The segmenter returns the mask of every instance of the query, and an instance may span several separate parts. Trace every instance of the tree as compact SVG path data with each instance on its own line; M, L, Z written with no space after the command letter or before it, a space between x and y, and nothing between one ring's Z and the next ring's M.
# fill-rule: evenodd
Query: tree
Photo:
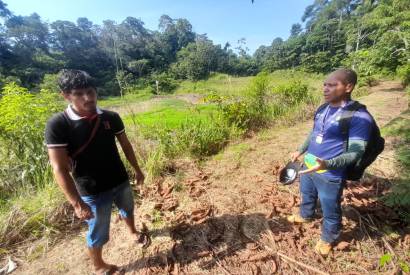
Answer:
M0 74L3 74L10 69L10 65L13 65L8 62L9 61L13 59L13 57L10 48L7 42L6 31L6 30L0 21L0 65L1 63L0 70ZM11 14L11 12L7 9L7 5L2 1L0 0L0 19L6 20Z
M187 47L183 48L178 52L177 57L177 61L174 65L173 71L176 76L183 79L197 80L205 78L209 76L210 72L215 70L217 67L217 56L215 47L211 41L206 39L202 39L204 40L199 40L194 43L190 43Z
M6 4L1 0L0 1L0 18L6 18L10 16L11 16L11 14L10 10L7 9L7 4Z
M48 25L42 21L39 15L35 13L29 16L9 16L5 21L5 46L8 51L7 56L12 59L5 66L10 66L10 70L7 74L16 76L21 80L24 85L31 86L40 81L44 72L44 64L41 62L52 58L49 52L48 41L49 36Z
M97 78L99 86L107 81L114 78L114 70L113 65L100 43L99 28L93 25L92 22L85 18L79 18L76 25L69 21L56 21L51 24L51 47L54 53L58 53L65 65L70 68L74 68L88 71L92 75Z
M302 32L302 28L301 24L297 23L292 25L290 33L291 37L297 36Z

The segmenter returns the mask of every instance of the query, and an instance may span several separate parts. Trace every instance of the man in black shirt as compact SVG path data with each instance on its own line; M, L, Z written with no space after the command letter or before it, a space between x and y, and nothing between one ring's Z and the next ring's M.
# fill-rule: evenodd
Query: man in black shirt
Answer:
M76 70L62 70L58 80L62 95L70 103L65 111L55 115L48 121L45 134L50 160L56 180L63 191L67 199L72 205L78 218L87 221L88 225L87 242L89 254L97 274L116 274L120 272L117 266L108 264L102 259L102 248L109 238L109 229L112 205L113 202L119 209L121 218L125 223L133 236L139 243L148 244L148 237L140 233L136 229L134 221L134 204L127 173L119 155L115 140L118 140L127 159L135 171L137 183L142 184L144 180L144 176L139 167L132 147L126 135L123 122L117 113L99 109L96 104L97 100L96 88L93 80L87 72Z

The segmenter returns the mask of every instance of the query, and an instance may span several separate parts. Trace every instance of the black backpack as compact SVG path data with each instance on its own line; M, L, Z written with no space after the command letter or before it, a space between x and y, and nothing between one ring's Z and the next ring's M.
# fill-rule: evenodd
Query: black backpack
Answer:
M351 165L347 167L345 174L347 180L356 181L360 180L363 175L365 170L370 164L374 162L379 154L384 150L385 140L381 135L380 130L373 117L372 130L363 156L356 163ZM339 123L340 128L341 132L344 137L344 152L346 152L348 148L348 143L350 123L353 116L356 111L362 108L366 108L366 106L356 101L350 104L343 108L342 114ZM325 103L318 108L315 115L322 110L328 106L328 103Z

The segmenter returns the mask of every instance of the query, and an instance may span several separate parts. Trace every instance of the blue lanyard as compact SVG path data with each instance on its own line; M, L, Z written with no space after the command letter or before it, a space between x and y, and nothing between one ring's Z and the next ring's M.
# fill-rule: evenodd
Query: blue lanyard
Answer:
M327 118L329 114L330 109L330 105L329 104L326 108L326 111L322 119L322 122L320 131L320 135L322 136L324 135L325 123ZM344 105L344 106L340 106L338 110L332 115L332 117L337 115L343 108L345 106L347 105Z

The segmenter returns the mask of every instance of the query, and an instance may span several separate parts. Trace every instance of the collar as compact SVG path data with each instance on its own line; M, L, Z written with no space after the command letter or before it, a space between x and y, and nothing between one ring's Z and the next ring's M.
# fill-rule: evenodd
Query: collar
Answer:
M328 104L329 107L334 108L340 108L342 109L349 105L353 103L353 100L349 99L345 101L342 101L340 105L341 106L333 106L330 104Z
M67 110L66 108L66 112L68 116L71 120L79 120L84 119L87 117L82 117L75 113L74 110L73 110L71 105L68 105ZM104 112L101 109L97 107L96 110L98 115L100 115Z

